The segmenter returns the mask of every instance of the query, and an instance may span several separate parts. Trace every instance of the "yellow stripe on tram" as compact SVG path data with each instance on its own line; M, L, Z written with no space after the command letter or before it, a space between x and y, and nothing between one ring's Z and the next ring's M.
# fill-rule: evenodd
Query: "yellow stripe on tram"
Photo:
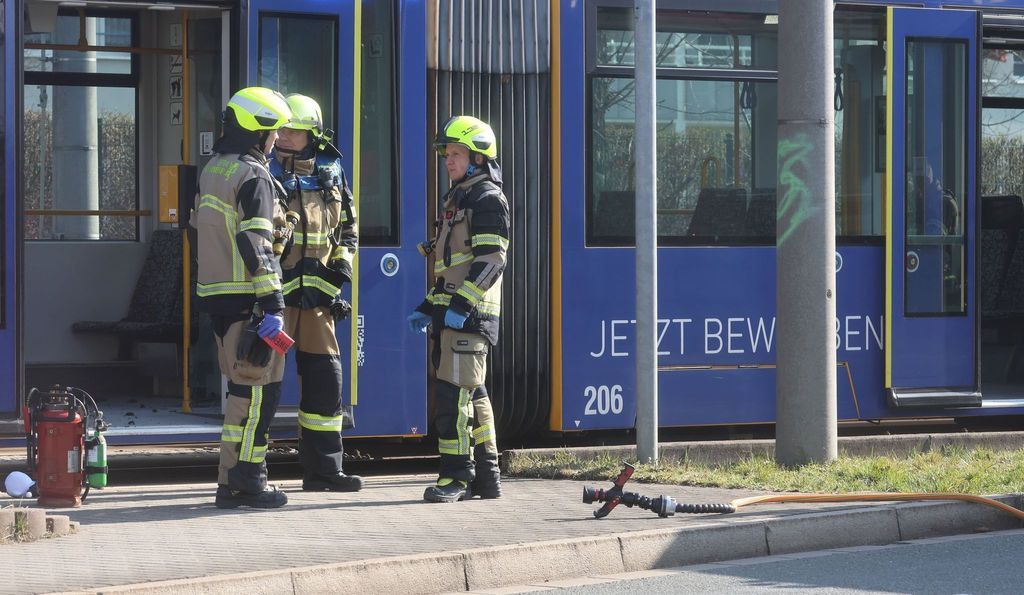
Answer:
M352 158L352 187L354 211L359 216L359 197L361 118L361 70L362 36L362 2L354 2L353 69L353 110L352 127L353 131ZM358 401L358 358L357 354L358 338L359 300L359 251L357 250L351 262L352 269L350 328L350 371L349 376L351 405L355 406Z
M892 327L893 305L892 287L893 283L893 231L892 226L893 156L892 152L893 140L894 79L891 75L894 71L894 8L890 6L887 10L887 33L886 72L891 74L887 77L886 110L886 148L885 193L883 197L883 212L885 233L885 323L884 339L885 345L884 388L892 388Z
M562 388L563 370L562 351L563 347L562 334L562 304L561 267L562 261L561 240L561 101L560 0L550 0L551 17L550 21L551 57L550 71L551 75L551 161L552 168L551 185L551 302L552 306L551 319L551 393L549 419L549 430L561 431L563 422L563 401Z

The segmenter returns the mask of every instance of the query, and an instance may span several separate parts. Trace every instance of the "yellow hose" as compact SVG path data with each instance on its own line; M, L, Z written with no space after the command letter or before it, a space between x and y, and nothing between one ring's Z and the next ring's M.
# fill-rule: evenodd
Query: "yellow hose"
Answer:
M851 502L874 501L957 500L978 503L999 509L1019 519L1024 521L1024 512L990 498L972 495L949 493L858 493L845 495L835 494L789 494L757 496L735 499L730 503L737 508L756 504L790 502Z

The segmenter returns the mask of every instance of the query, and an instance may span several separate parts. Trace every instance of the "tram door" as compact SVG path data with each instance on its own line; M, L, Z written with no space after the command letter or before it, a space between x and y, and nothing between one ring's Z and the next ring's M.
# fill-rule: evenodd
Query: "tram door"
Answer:
M888 195L886 242L886 283L885 382L891 404L897 407L929 406L933 407L980 406L982 394L978 391L975 280L976 211L977 17L975 11L888 8L888 87L887 91Z
M346 0L327 2L312 0L251 0L247 18L247 83L309 96L319 101L328 127L335 129L334 142L343 155L343 164L356 199L361 244L354 263L357 282L342 291L354 308L352 317L338 324L337 332L344 372L344 402L354 414L354 428L345 430L345 436L406 436L426 434L426 343L408 331L404 317L422 300L426 283L425 266L415 247L423 234L426 204L425 137L417 132L425 119L425 76L406 76L411 71L425 72L423 25L425 16L421 2L369 3ZM279 416L293 415L300 402L294 355L289 354ZM410 104L419 106L420 117L400 118ZM395 23L401 23L402 34L397 36ZM399 120L410 123L398 130ZM403 163L399 180L397 163Z
M0 94L6 107L0 125L1 152L0 157L0 233L0 420L18 416L18 381L20 366L18 361L17 336L18 313L17 306L17 270L20 265L17 256L16 175L12 175L17 162L15 136L19 114L11 91L14 87L15 59L19 55L17 35L3 35L2 58L0 68ZM0 3L0 25L15 23L16 3L9 1Z

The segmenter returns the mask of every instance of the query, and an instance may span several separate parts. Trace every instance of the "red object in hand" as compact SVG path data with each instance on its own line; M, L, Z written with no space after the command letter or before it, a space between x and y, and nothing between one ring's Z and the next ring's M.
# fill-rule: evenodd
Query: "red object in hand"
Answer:
M282 330L271 337L264 337L263 340L275 350L279 354L284 355L290 348L294 344L294 340Z

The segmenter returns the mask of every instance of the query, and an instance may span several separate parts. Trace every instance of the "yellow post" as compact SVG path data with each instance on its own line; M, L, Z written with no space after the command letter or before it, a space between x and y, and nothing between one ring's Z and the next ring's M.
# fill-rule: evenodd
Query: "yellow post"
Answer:
M187 230L182 236L183 248L182 252L183 306L183 333L182 356L183 391L182 412L192 412L190 384L189 380L190 360L189 356L191 319L190 304L191 291L190 264L191 260L189 240ZM188 51L188 11L182 11L182 115L183 137L182 160L185 165L190 164L190 71ZM188 214L179 213L179 218Z
M553 431L561 431L563 422L562 391L562 298L561 275L561 105L560 0L550 0L551 16L550 26L551 54L551 134L550 138L551 156L551 265L550 269L551 299L551 388L549 418L549 429Z
M357 220L360 212L359 203L360 137L361 111L361 39L362 35L361 20L361 0L354 3L353 105L352 167L351 171L353 199ZM358 349L359 273L360 250L357 250L353 258L351 314L350 325L350 372L349 376L351 400L352 407L358 403Z

